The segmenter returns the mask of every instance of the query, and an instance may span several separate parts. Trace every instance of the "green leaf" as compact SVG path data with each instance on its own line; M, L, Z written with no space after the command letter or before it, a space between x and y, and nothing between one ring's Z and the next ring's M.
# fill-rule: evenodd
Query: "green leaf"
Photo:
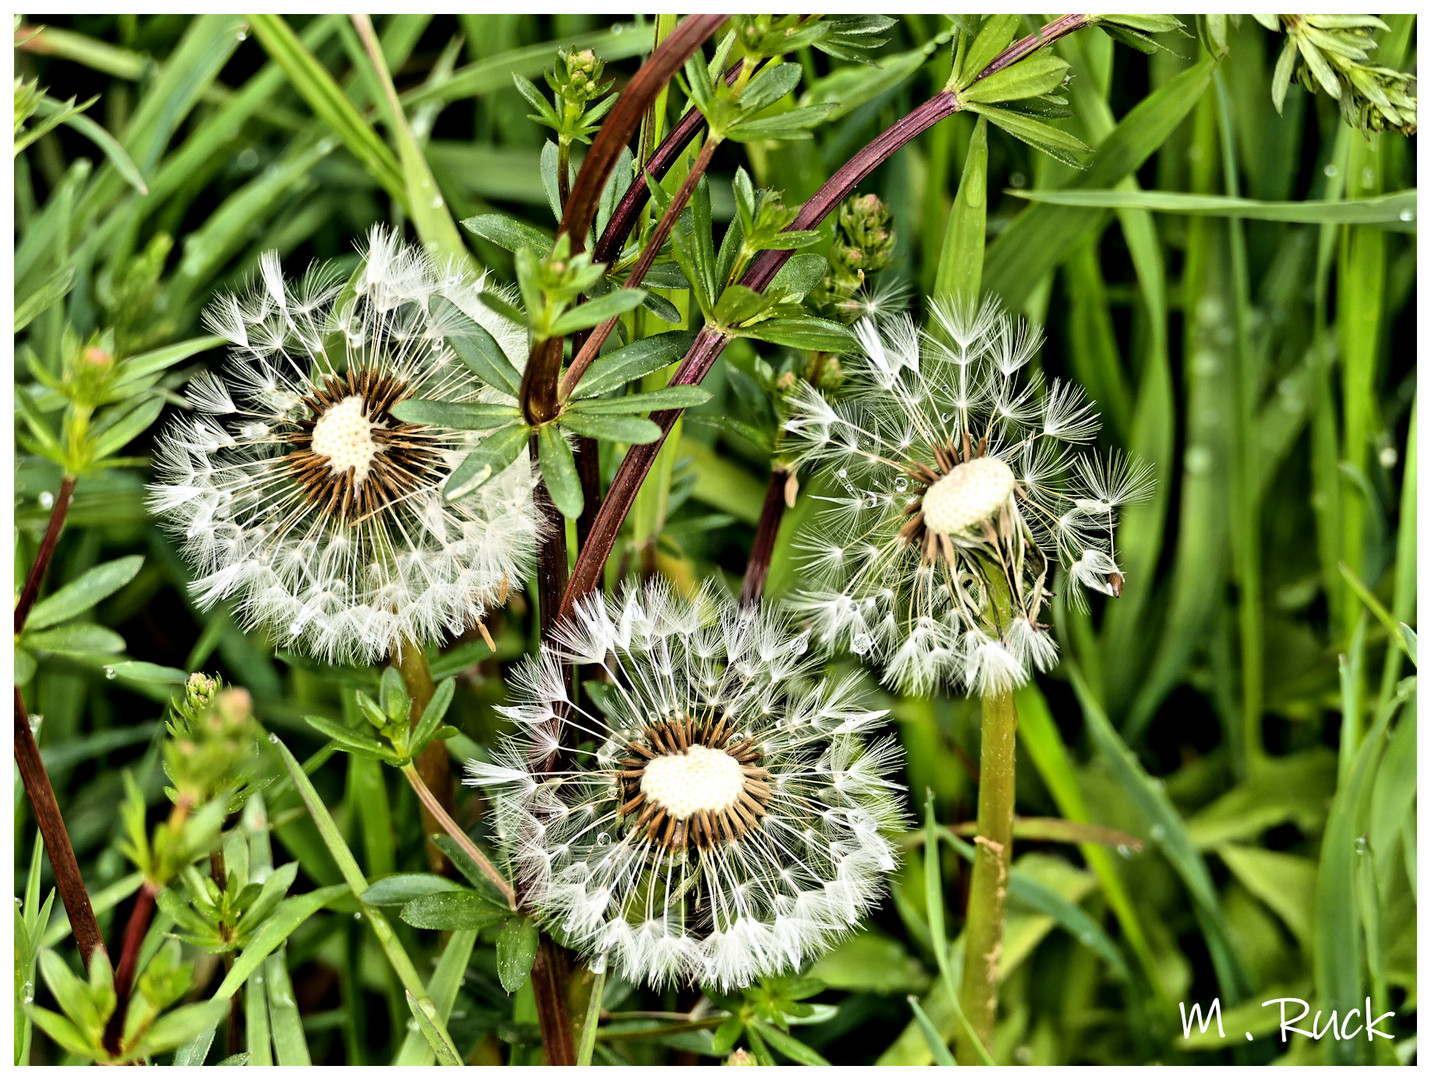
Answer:
M311 726L348 751L384 759L391 757L391 752L385 744L372 736L349 726L343 722L316 715L305 715L304 719Z
M530 224L502 214L488 213L462 220L462 225L475 235L487 240L507 251L514 252L527 248L536 251L550 251L554 239L551 234Z
M772 296L784 295L787 300L793 301L804 297L822 281L828 268L824 256L811 253L801 253L790 257L773 278L766 292Z
M16 305L14 313L14 332L18 333L38 316L69 293L74 284L75 270L71 264L57 270L44 280L22 301Z
M959 97L967 104L1005 102L1040 96L1061 88L1069 70L1067 62L1049 51L1037 53L974 83L960 92Z
M400 918L409 925L420 928L452 931L475 930L501 922L511 916L511 912L472 890L462 890L454 892L442 892L416 898L404 904L400 912Z
M189 677L189 673L183 670L141 661L122 661L106 665L106 674L136 682L164 685L183 685Z
M986 227L988 138L986 117L980 116L971 137L960 183L951 208L939 261L934 290L934 297L954 297L973 304L978 300L983 267Z
M694 341L695 333L687 331L670 331L651 336L605 354L594 361L578 381L571 396L572 400L594 397L622 387L633 381L667 366L683 357Z
M922 1034L930 1050L936 1065L945 1066L956 1066L957 1064L940 1034L920 1005L917 998L910 994L907 999L919 1025Z
M162 397L156 396L139 400L109 427L98 433L88 449L93 461L98 462L118 452L152 426L164 409L166 402Z
M143 555L133 555L108 562L92 568L34 605L26 623L26 631L45 629L88 610L120 589L134 578L143 564Z
M157 1019L141 1039L134 1051L152 1054L176 1048L189 1042L206 1030L215 1026L228 1011L227 1001L211 1001L179 1007Z
M539 937L538 927L532 919L521 916L514 916L507 921L497 936L497 970L502 987L510 994L516 993L528 981L537 950Z
M736 330L738 335L789 347L817 351L841 353L853 348L855 344L854 335L849 329L833 321L811 317L771 318Z
M287 74L294 87L319 117L336 132L350 151L372 174L391 196L406 203L407 193L402 172L395 156L353 104L349 96L298 38L281 16L269 14L257 14L249 16L249 23L261 44Z
M829 1066L831 1063L814 1050L798 1040L773 1026L759 1021L754 1021L752 1026L759 1030L761 1037L782 1054L794 1061L807 1066Z
M497 430L483 439L452 472L444 487L444 495L449 500L460 499L478 488L495 474L505 469L513 463L527 446L531 430L522 423Z
M398 873L376 880L364 893L362 899L365 904L381 907L400 906L418 898L444 892L462 891L462 886L446 878L431 873Z
M429 1001L420 1001L410 992L406 992L406 999L411 1012L424 1036L435 1054L438 1064L445 1066L462 1066L463 1062L445 1028L437 1018L435 1006Z
M987 105L970 104L969 110L987 117L999 127L1032 146L1048 154L1064 164L1074 168L1084 169L1082 157L1092 152L1090 148L1075 136L1018 112Z
M458 306L441 296L432 298L431 309L434 319L446 329L445 337L463 363L488 385L502 391L515 398L520 392L521 376L500 345L492 335Z
M633 444L645 444L654 442L661 438L662 430L658 425L648 419L622 416L586 416L568 410L557 420L561 427L578 435L600 440Z
M836 107L827 103L803 106L762 118L739 121L726 130L727 138L739 142L786 140L790 141L812 138L808 129L823 121Z
M1067 206L1146 210L1188 215L1327 225L1368 225L1391 228L1414 227L1417 193L1413 190L1366 198L1281 202L1173 192L1108 190L1083 190L1043 191L1016 189L1007 193L1036 202Z
M1021 20L1017 14L1006 14L988 15L965 51L960 64L957 84L960 89L969 86L988 65L1013 42Z
M109 628L90 623L69 623L52 629L24 634L23 640L28 648L68 655L88 655L118 653L123 651L125 644L121 636Z
M269 954L286 942L293 932L320 909L348 891L347 885L340 884L319 888L299 896L289 897L278 904L271 915L264 921L248 945L239 955L211 999L215 1003L225 1001L239 990Z
M571 401L563 415L563 422L573 414L588 416L646 413L658 410L688 408L703 404L711 398L710 392L700 387L682 384L671 386L658 390L617 397Z
M645 290L620 288L564 312L551 327L552 336L566 336L578 330L592 327L639 307L645 296Z
M503 427L521 420L521 411L516 405L470 402L458 402L412 399L397 402L390 411L397 419L410 423L438 426L456 430L489 430Z
M751 78L740 95L739 104L743 111L753 114L774 104L781 98L795 89L800 80L802 72L799 64L777 62L767 65Z
M574 518L580 515L583 504L582 488L573 453L563 437L558 424L546 424L538 430L538 447L541 472L554 505L565 517Z

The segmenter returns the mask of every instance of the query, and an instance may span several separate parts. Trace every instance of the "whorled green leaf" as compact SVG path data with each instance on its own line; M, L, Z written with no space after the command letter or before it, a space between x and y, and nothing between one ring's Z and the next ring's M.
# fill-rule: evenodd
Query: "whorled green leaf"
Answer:
M495 431L483 439L453 471L444 487L444 495L450 500L461 498L482 485L493 475L511 465L527 446L531 430L523 424L514 424Z

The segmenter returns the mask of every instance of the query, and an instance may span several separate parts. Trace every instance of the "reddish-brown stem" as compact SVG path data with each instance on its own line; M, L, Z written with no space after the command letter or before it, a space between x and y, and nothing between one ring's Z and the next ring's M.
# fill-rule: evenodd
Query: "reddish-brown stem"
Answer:
M649 417L662 428L662 437L655 442L631 447L621 464L593 524L591 536L578 555L562 602L561 613L570 613L576 602L596 586L627 514L680 410L665 410ZM816 226L879 165L934 124L959 110L960 104L952 92L944 90L913 110L867 145L829 179L803 207L788 229L803 230ZM1012 45L979 74L982 79L1087 24L1087 16L1062 16L1028 37ZM707 326L700 332L672 380L672 385L699 384L730 339L723 331ZM793 253L789 251L764 251L752 263L741 284L762 292Z
M1046 45L1084 26L1089 18L1088 14L1066 14L1011 45L978 74L976 81L985 78L1014 64Z
M48 524L35 560L27 577L15 609L15 634L20 634L38 596L39 590L53 556L70 504L76 480L66 474L62 480L60 488L52 508Z
M566 202L558 234L570 237L572 254L582 251L597 211L602 190L621 153L639 127L643 115L680 67L727 18L724 14L690 15L658 46L621 93L593 141ZM536 342L528 359L519 394L524 416L533 426L553 419L558 413L558 387L562 357L562 339L554 338Z
M593 257L596 262L610 263L618 257L639 215L651 196L643 177L638 179L623 194L593 252ZM706 123L700 110L692 106L674 126L645 164L645 172L658 182L678 159L685 148ZM743 62L737 62L727 70L724 81L733 85L742 70ZM755 70L769 62L761 59Z
M107 958L107 953L75 855L29 722L20 689L16 685L14 752L17 767L36 819L56 881L56 886L65 909L84 965L88 968L95 953Z
M569 962L565 951L543 931L540 936L538 949L531 972L535 1000L547 1064L554 1066L574 1066L577 1062L572 1026L566 1000L566 989L569 979Z
M708 137L703 144L686 178L659 220L634 266L623 283L625 288L633 288L641 283L668 237L676 221L688 202L698 182L709 166L720 140ZM595 359L605 341L619 321L619 317L612 317L598 326L587 339L575 356L561 382L559 396L563 401L569 396L585 371Z
M775 542L786 506L785 493L789 473L783 466L775 465L772 470L745 573L740 600L741 604L747 606L756 604L761 598L769 571Z
M153 883L146 880L136 898L127 924L114 983L116 1005L106 1026L103 1038L105 1047L112 1055L121 1051L121 1039L141 947L152 921L158 887Z
M596 440L588 436L579 436L574 450L583 496L583 507L577 522L577 540L578 550L586 543L597 513L601 496L600 485L600 467L599 448Z
M434 794L426 786L418 768L410 765L401 771L426 809L430 812L436 822L458 845L502 894L512 909L516 910L516 897L513 889L450 814Z

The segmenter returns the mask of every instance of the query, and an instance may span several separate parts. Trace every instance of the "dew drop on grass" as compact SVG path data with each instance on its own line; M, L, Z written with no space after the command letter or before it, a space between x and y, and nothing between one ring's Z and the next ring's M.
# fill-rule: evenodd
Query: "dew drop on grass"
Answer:
M1333 178L1337 176L1339 171L1336 165L1332 164L1327 164L1322 171L1327 178Z
M53 507L54 497L52 493L45 491L38 496L38 502L41 508L47 510Z
M105 678L108 680L114 680L117 676L117 672L112 666L105 666L103 669Z
M1415 215L1413 211L1409 210L1403 210L1399 215L1399 219L1403 222L1410 222L1415 219Z

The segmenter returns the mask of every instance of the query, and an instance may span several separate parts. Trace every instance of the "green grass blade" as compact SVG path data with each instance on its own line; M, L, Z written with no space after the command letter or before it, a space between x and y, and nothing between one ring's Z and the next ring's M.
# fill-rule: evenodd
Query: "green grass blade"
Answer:
M367 121L352 104L343 90L279 15L254 14L249 17L255 34L273 59L284 69L294 87L319 117L336 133L352 153L391 196L406 206L407 193L401 168L392 153Z

